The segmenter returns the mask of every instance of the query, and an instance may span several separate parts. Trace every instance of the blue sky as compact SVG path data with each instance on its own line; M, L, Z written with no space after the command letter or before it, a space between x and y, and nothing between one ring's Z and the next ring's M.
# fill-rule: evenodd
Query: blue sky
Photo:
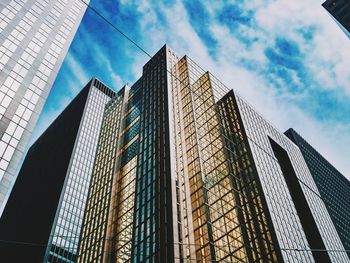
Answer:
M166 42L180 55L187 54L200 65L210 71L225 83L228 87L233 88L278 128L283 131L290 127L294 128L313 145L343 173L350 178L350 97L350 41L321 5L323 1L315 0L296 1L284 0L262 0L220 1L200 0L141 1L113 0L103 1L91 0L90 4L142 46L148 53L153 54ZM33 136L34 141L88 81L92 76L96 76L109 86L117 90L125 83L132 83L141 75L142 67L149 58L145 55L88 9L50 94Z

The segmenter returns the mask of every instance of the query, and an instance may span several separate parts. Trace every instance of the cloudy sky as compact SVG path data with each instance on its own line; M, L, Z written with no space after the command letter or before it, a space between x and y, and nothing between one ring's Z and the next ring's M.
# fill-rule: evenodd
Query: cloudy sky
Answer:
M350 41L324 9L320 0L291 1L287 0L259 0L223 1L199 0L145 1L111 0L105 1L91 0L90 4L149 52L153 54L167 42L179 55L187 54L200 65L214 74L229 87L237 91L263 115L282 131L292 127L304 137L344 174L350 179ZM141 75L142 67L149 58L145 55L90 10L85 15L45 106L32 139L34 141L88 81L92 76L96 76L106 84L117 90L125 83L132 83Z

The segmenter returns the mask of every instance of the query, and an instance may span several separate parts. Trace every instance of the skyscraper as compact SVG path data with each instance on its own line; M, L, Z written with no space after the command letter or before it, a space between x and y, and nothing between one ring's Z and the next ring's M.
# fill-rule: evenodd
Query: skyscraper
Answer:
M333 17L337 23L347 36L350 38L350 2L347 0L326 0L322 5Z
M321 196L333 221L334 225L345 248L345 249L350 250L350 182L314 148L293 129L288 129L284 134L293 141L299 148L304 158L314 180ZM350 253L348 253L349 257Z
M60 67L84 13L86 8L85 4L77 0L72 1L66 0L43 0L39 1L31 0L1 0L0 5L0 136L0 217L15 178L17 167L27 146L30 136Z
M26 262L26 258L34 262L75 262L76 253L80 231L89 184L105 105L116 93L95 78L86 86L38 139L29 150L12 191L0 222L0 240L15 240L23 242L41 244L41 246L19 246L12 243L0 242L0 257L2 262Z
M165 45L143 68L143 75L131 88L127 87L107 105L102 125L79 244L77 262L286 262L350 262L347 256L321 199L316 195L317 189L298 148L293 143L266 121L238 96L227 88L211 74L205 71L186 56L181 58Z
M225 131L233 137L239 130L251 155L249 162L260 181L284 259L284 262L350 262L341 243L330 217L304 160L301 152L294 144L260 115L238 95L231 91L222 98L218 103L227 127L231 127ZM235 126L231 124L234 119Z

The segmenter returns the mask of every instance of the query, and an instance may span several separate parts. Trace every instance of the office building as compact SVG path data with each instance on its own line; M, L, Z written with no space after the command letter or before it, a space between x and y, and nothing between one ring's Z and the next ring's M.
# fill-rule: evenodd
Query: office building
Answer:
M143 68L143 75L133 86L125 88L107 105L102 125L79 244L77 262L287 262L350 262L324 205L317 194L317 189L298 147L259 115L243 100L211 74L201 68L186 56L181 58L165 45Z
M0 241L0 253L2 262L24 262L28 259L32 262L75 262L77 247L93 165L105 105L116 93L95 78L94 77L29 149L0 221L0 240L15 240L19 242L41 244L41 246L19 245Z
M252 157L250 161L256 171L262 185L263 190L283 256L285 262L349 262L347 255L327 211L300 151L294 144L260 115L238 95L231 91L220 100L218 104L228 128L231 124L232 120L237 119L236 124L227 131L234 135L237 131L241 130Z
M86 5L80 1L60 0L0 0L0 7L0 216L16 177L17 169L30 138L33 129L65 56L83 15L86 9Z
M293 141L299 148L315 182L319 192L330 215L341 240L346 250L350 251L350 181L345 177L302 137L293 129L288 129L284 134ZM350 256L349 251L348 254Z
M332 16L341 29L343 30L346 35L350 38L350 2L347 0L326 0L322 5Z

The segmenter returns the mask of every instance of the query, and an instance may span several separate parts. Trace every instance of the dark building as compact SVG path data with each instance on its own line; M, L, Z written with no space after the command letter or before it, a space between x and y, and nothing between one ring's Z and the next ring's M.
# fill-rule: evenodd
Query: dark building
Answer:
M337 22L341 28L347 35L349 38L350 36L350 1L348 0L327 0L322 4L325 9L332 15Z
M169 47L165 46L143 66L143 74L133 86L127 87L109 102L106 107L94 165L79 244L77 263L165 262L170 263L194 262L287 263L349 263L348 254L339 251L344 249L323 201L311 191L317 189L298 147L262 117L246 102L211 74L204 70L187 56L179 57ZM307 182L307 187L301 182Z
M95 152L105 104L116 94L97 79L92 79L29 149L0 221L0 262L74 262L77 243L85 204Z
M299 147L314 180L317 186L319 192L333 221L335 227L343 244L345 249L350 250L350 182L331 164L293 129L288 129L284 134L289 138ZM349 251L348 254L350 256Z

